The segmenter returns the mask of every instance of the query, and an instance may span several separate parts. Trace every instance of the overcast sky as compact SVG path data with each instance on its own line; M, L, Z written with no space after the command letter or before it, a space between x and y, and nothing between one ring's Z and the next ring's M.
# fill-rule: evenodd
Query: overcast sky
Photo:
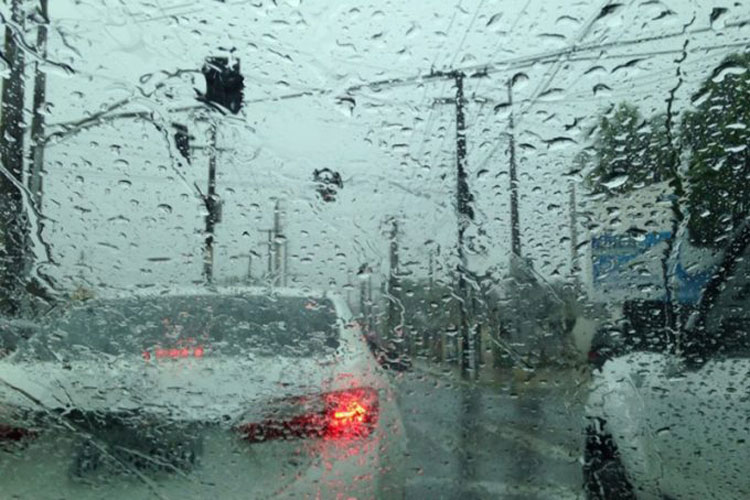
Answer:
M466 69L469 76L489 65L488 76L466 79L469 180L478 216L468 235L479 251L469 261L475 271L506 267L509 242L507 155L509 107L497 106L507 100L506 80L522 72L514 91L523 251L546 277L565 275L569 265L569 185L579 178L566 176L599 114L615 102L632 101L647 115L665 112L669 89L676 85L675 62L686 39L689 53L681 68L686 81L677 93L676 109L689 107L689 97L725 55L742 49L732 45L750 39L750 28L735 25L749 14L746 4L726 3L727 12L709 25L712 8L697 1L630 1L602 11L607 2L463 0L441 2L328 0L278 1L94 0L55 0L51 6L50 59L71 65L73 74L48 65L49 124L72 121L126 98L133 100L121 110L152 110L166 127L177 121L190 126L196 146L207 144L207 113L171 110L196 104L194 88L204 89L201 74L167 75L179 69L199 69L205 56L230 54L240 59L246 83L246 105L238 117L213 116L219 127L218 191L224 201L224 219L217 229L216 273L219 278L246 274L248 251L264 252L262 230L271 226L275 199L283 200L292 274L313 286L342 285L363 261L385 272L388 248L385 219L399 216L403 262L417 275L425 275L428 248L441 248L439 262L448 269L455 265L455 106L435 101L455 94L451 80L417 79L403 85L363 89L342 100L347 88L366 82L428 75L431 70ZM117 285L154 282L186 283L200 278L203 213L193 183L205 191L208 161L202 149L177 174L165 135L151 124L127 120L95 127L48 148L44 211L49 218L45 235L59 264L54 274ZM334 204L317 199L311 180L313 170L324 166L341 172L345 185ZM577 54L522 63L525 57L549 54L573 45L582 49ZM272 98L313 89L331 90L323 95L284 100ZM638 43L629 42L685 31L689 34ZM256 275L266 266L255 259ZM77 266L83 253L88 267Z

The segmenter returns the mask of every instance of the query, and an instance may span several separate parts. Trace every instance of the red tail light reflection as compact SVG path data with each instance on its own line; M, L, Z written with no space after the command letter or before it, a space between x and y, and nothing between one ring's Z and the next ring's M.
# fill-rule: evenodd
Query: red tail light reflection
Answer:
M174 359L191 357L200 358L204 356L204 348L200 346L191 349L188 347L164 349L165 348L158 348L154 350L154 356L158 359ZM143 358L148 361L152 358L151 354L148 350L144 350L142 354Z
M37 433L33 431L27 429L0 424L0 442L7 441L20 441L27 438L31 438L36 437Z
M285 401L300 405L301 414L284 419L266 419L261 422L243 424L236 429L246 440L252 443L278 439L310 438L314 437L328 439L355 439L369 436L377 424L379 408L377 391L367 388L358 388L350 390L332 392L311 398L298 398L294 401ZM316 410L306 411L310 407L316 408Z

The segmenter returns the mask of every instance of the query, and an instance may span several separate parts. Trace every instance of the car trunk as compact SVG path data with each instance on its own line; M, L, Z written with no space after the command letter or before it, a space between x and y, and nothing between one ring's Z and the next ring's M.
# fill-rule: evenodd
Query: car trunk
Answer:
M21 410L3 423L30 428L34 437L0 455L4 470L9 472L3 487L15 493L33 487L33 497L45 497L44 489L35 478L44 477L47 484L69 484L81 498L102 496L102 490L115 486L146 494L153 488L170 490L184 497L198 491L237 496L240 487L243 496L255 496L251 492L275 492L287 486L319 459L320 440L298 438L248 441L236 428L243 424L261 422L298 409L290 408L298 398L330 390L333 382L333 365L329 359L295 358L230 358L218 359L204 358L146 360L138 358L120 359L107 363L96 361L80 361L68 363L4 363L0 365L0 376L8 384L0 387L0 398L9 405L0 409L0 420L11 407Z

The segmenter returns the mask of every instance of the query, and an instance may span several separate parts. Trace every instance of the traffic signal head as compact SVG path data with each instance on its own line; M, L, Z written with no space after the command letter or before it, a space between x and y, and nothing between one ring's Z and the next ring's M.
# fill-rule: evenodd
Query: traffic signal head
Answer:
M206 80L206 92L203 98L208 102L222 106L234 114L238 113L242 107L244 86L244 78L240 72L240 64L238 60L230 62L228 57L207 57L203 66L202 72Z
M321 169L316 169L313 173L313 180L316 185L316 190L324 202L331 202L336 200L336 196L339 190L343 188L343 182L340 174L339 173L328 168Z

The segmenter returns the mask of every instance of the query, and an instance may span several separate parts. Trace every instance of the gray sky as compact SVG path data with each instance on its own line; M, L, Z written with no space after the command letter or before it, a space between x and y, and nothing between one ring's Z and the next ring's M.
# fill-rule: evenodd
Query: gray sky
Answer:
M433 69L494 67L488 77L466 79L467 94L473 98L467 107L470 185L476 198L477 224L487 233L475 240L487 250L471 256L471 266L479 272L506 264L509 250L507 152L508 108L494 109L507 99L505 83L512 74L525 73L514 90L524 252L547 277L567 272L568 198L570 160L584 145L599 112L622 99L637 103L645 114L665 112L669 89L676 85L674 60L686 39L690 53L681 67L686 81L677 94L677 110L689 106L689 96L723 56L738 48L705 48L749 40L750 28L730 26L748 12L739 4L701 33L633 44L623 42L677 32L706 29L712 7L696 1L629 1L597 20L605 2L577 2L464 0L459 2L363 1L233 1L173 1L55 0L51 6L50 58L73 66L73 75L48 66L49 124L73 120L125 98L134 98L123 110L153 110L167 126L174 120L189 124L198 144L206 144L206 125L200 114L172 113L170 109L195 104L193 88L204 88L199 73L169 79L163 72L200 67L205 56L233 49L246 77L246 101L254 101L310 89L332 89L332 94L281 101L249 102L239 117L219 119L220 148L218 190L224 201L224 221L218 226L217 277L245 274L249 249L263 253L261 230L271 226L274 200L284 200L292 272L302 281L317 286L346 282L348 273L366 261L385 271L387 252L384 219L395 214L401 218L403 262L417 262L412 271L424 276L427 240L441 247L441 264L452 267L456 226L453 207L455 180L455 107L434 102L455 92L448 81L417 81L407 85L356 92L354 108L337 100L349 86L385 78L425 75ZM121 121L90 129L48 149L44 212L52 219L45 232L60 265L55 274L123 285L139 282L186 282L200 278L203 214L192 183L206 187L207 158L197 152L192 164L176 175L165 138L150 124ZM329 167L340 171L346 184L336 203L320 203L310 181L314 168ZM583 49L573 55L522 66L518 60L576 45ZM90 267L77 266L82 251Z

